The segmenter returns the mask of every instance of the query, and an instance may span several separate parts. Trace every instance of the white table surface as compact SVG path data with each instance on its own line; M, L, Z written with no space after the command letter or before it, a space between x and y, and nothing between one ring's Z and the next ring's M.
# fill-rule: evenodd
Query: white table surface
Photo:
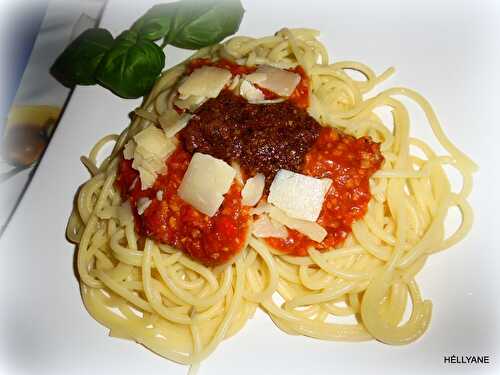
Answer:
M498 171L498 139L500 134L497 111L499 104L500 68L500 2L496 1L368 1L268 1L244 1L247 10L239 34L260 36L270 34L282 27L313 27L322 30L322 40L328 47L334 60L350 59L363 61L380 73L389 66L397 67L398 74L385 86L407 86L418 90L431 101L451 138L481 165L470 201L475 210L476 220L471 234L453 249L433 256L418 277L424 297L433 300L433 318L428 332L418 341L408 346L394 347L375 342L361 343L324 342L303 337L292 337L280 332L266 316L260 312L234 337L222 344L202 366L200 374L343 374L496 373L500 372L498 312L500 247L497 241L500 175ZM18 209L0 242L0 374L186 374L186 368L159 357L134 343L107 337L107 330L92 319L83 307L72 266L74 249L65 239L64 232L76 188L88 177L79 160L103 134L120 131L129 124L127 114L139 104L139 100L123 100L99 87L79 87L75 91L52 141ZM154 2L110 0L101 23L115 35L132 24ZM488 365L454 365L442 363L445 355L489 355L492 363ZM187 56L188 52L168 47L166 51L168 67ZM415 113L414 133L426 139L430 136L419 113Z

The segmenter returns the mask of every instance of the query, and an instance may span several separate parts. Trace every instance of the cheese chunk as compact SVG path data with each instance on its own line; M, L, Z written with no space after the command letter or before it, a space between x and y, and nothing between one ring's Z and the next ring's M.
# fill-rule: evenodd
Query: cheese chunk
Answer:
M288 234L286 228L282 225L278 223L271 221L267 215L261 215L257 220L253 222L252 230L252 234L257 237L266 238L270 237L281 238L287 238Z
M144 186L143 172L146 172L151 175L155 179L157 174L163 174L166 170L166 165L162 164L161 159L157 159L152 158L148 160L142 156L139 152L135 152L132 164L132 168L136 170L140 173L140 179Z
M267 65L261 65L254 73L250 74L245 77L248 81L258 84L262 88L270 90L280 96L287 97L291 95L300 81L301 77L297 74L286 70L277 68Z
M262 72L262 69L260 72L256 71L247 75L245 75L245 79L246 79L250 82L254 83L255 84L259 84L267 80L267 73ZM261 69L261 67L257 68L260 69Z
M246 99L248 100L246 101L252 102L261 101L265 99L265 97L262 91L257 88L251 83L247 80L242 80L240 87L240 95Z
M224 199L223 195L228 192L236 174L235 170L225 162L208 155L200 153L195 153L192 158L187 170L178 189L178 195L185 201L201 212L211 217L217 212Z
M232 91L237 89L239 84L240 84L241 79L240 75L237 75L233 77L228 87L228 89Z
M138 171L140 176L142 190L152 187L158 175L165 173L166 169L165 162L167 158L176 148L176 144L174 140L166 137L163 131L155 127L153 124L146 128L134 136L125 146L123 152L125 159L132 160L132 168Z
M182 99L176 99L174 102L175 105L180 108L186 110L190 112L194 112L208 99L202 96L197 96L191 95L186 98Z
M167 111L159 117L159 121L167 138L170 138L174 136L185 127L186 127L189 121L193 116L190 114L185 114L181 115L172 109Z
M285 212L275 207L270 208L269 216L273 219L291 229L297 230L299 232L305 235L314 241L319 242L323 241L327 234L327 231L317 223L308 221L291 218L287 216Z
M268 202L285 211L287 215L293 218L315 222L318 218L321 211L325 196L332 182L330 179L319 179L282 169L281 168L276 175L270 187Z
M169 154L172 150L172 145L161 130L154 126L151 125L146 128L134 136L134 139L138 147L139 147L146 152L144 156L150 155L155 157L162 158Z
M132 140L125 145L123 152L124 158L127 160L132 160L135 152L136 145L134 141Z
M212 98L217 97L222 89L230 82L232 75L230 71L221 68L209 66L204 66L193 71L179 87L178 90L182 99L186 98L191 95Z
M142 215L152 202L149 198L143 197L141 198L139 198L137 202L137 211L139 215Z
M257 206L250 209L250 214L253 215L261 215L265 213L269 213L272 206L272 205L266 202L260 202Z
M262 197L265 185L265 176L259 172L257 175L247 180L241 192L242 196L242 204L246 206L253 206L258 203L261 198Z

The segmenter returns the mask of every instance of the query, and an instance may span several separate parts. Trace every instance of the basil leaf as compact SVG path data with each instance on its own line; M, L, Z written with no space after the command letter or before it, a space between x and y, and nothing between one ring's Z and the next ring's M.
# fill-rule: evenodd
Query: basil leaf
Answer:
M175 3L159 4L154 6L146 12L146 14L139 19L134 25L132 29L138 31L142 38L154 41L158 40L164 37L169 33L173 19L177 11L178 2L173 2Z
M69 87L79 84L88 85L98 83L125 98L136 98L146 94L151 88L164 66L165 58L162 49L169 43L179 48L196 49L215 44L238 30L244 11L240 0L208 0L201 2L194 0L182 0L175 2L153 6L146 14L136 21L130 30L124 32L115 40L106 29L90 29L81 34L59 57L51 68L52 74L62 83ZM163 38L162 47L153 43Z
M138 32L129 30L122 33L116 40L114 44L101 61L97 69L96 78L101 85L109 89L119 96L126 98L136 98L144 95L150 90L164 66L165 61L165 57L161 48L151 41L140 37Z
M201 2L194 0L183 0L178 2L177 11L170 25L170 30L166 37L166 42L180 48L191 49L197 49L218 43L223 39L228 36L235 33L238 29L242 19L244 11L240 0L209 0Z
M96 83L95 74L96 69L106 52L110 49L113 44L114 40L110 32L104 29L98 28L93 28L85 31L76 38L63 52L56 60L50 70L52 75L62 84L70 88L76 85L92 85Z

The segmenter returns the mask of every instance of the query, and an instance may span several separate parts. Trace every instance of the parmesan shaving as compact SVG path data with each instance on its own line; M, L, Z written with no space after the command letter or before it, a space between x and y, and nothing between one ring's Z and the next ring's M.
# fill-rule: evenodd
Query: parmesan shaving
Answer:
M231 81L228 88L230 90L235 90L240 82L240 75L236 75Z
M183 83L179 86L178 91L181 97L185 98L192 95L202 97L214 98L218 96L221 90L230 82L232 75L228 70L216 67L208 66L204 66L192 72Z
M157 175L144 168L139 166L139 167L135 168L138 169L141 183L141 190L145 190L153 186L154 183L157 177Z
M258 69L256 72L246 75L245 78L249 81L253 83L258 84L267 80L267 74L262 72L258 72Z
M132 168L139 172L142 191L151 187L159 174L163 174L166 170L166 166L165 162L168 156L175 150L176 146L175 140L167 138L162 130L158 129L153 124L146 128L134 136L125 146L123 152L124 158L128 160L132 160Z
M250 210L250 214L255 215L263 215L261 214L270 212L272 205L266 202L260 202L258 205Z
M242 80L240 87L240 95L246 99L250 102L261 101L265 99L265 97L262 91L257 88L251 83L247 80Z
M243 188L241 193L242 197L242 204L246 206L253 206L258 203L261 198L262 197L265 185L265 176L259 172L257 175L247 180Z
M252 229L252 233L255 237L266 238L270 237L279 238L287 238L288 234L286 228L282 225L273 221L271 221L267 215L261 215L253 224Z
M332 180L328 179L319 179L282 169L281 168L276 175L270 187L268 202L281 209L289 216L293 218L315 222L318 218L320 214L326 194L332 184Z
M141 197L143 198L138 199L137 204L137 211L139 215L142 215L152 202L149 198Z
M254 73L250 74L245 77L248 81L258 84L262 88L270 90L280 96L287 97L291 95L300 81L301 77L298 74L267 65L261 65Z
M134 139L138 146L142 148L152 155L159 157L164 157L169 154L172 150L172 145L171 141L167 140L165 136L161 130L154 126L149 126L134 136Z
M314 241L319 242L323 241L327 234L327 231L317 223L298 219L291 218L283 211L275 207L271 207L269 214L271 218L291 229L297 230L299 232L305 235Z
M163 196L164 194L163 190L158 190L156 194L156 198L158 201L162 201L163 200Z
M134 141L132 140L130 140L125 146L123 152L124 157L126 160L130 160L133 159L134 154L136 146Z
M188 123L193 116L190 114L186 114L180 115L174 110L167 110L159 119L160 125L161 125L165 134L169 138L174 137L177 133L187 126Z
M211 217L217 212L224 199L223 195L229 191L236 172L232 167L222 160L218 159L206 154L199 153L195 153L192 158L187 170L178 189L178 195L185 201L201 212Z
M190 112L193 112L203 104L207 99L206 97L192 95L184 99L180 99L180 98L174 101L174 106L175 104L178 108L186 110Z

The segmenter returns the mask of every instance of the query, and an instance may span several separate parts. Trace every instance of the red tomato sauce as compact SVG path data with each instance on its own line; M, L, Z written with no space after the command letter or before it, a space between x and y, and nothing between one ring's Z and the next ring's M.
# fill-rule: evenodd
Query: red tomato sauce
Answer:
M302 77L294 91L290 96L289 100L295 104L300 108L305 109L309 106L309 79L306 73L300 65L292 69L288 70L298 74Z
M151 188L142 191L138 172L132 168L132 162L124 159L120 162L116 185L124 199L130 202L135 218L136 231L142 235L180 249L197 261L208 266L213 266L225 263L242 249L249 230L249 208L241 205L241 184L234 182L217 213L212 217L202 214L178 196L177 191L191 159L190 149L180 145L167 161L167 173L159 176ZM351 231L352 222L365 216L370 198L369 179L380 167L383 161L378 144L366 136L358 139L329 128L321 128L319 135L307 148L307 153L295 170L317 178L330 178L333 182L326 196L318 222L328 233L320 244L297 231L289 229L287 239L269 238L265 240L272 246L290 255L305 256L309 247L324 250L341 245ZM290 108L300 107L299 111L307 109L309 102L309 79L301 66L289 70L301 75L301 80L287 101L293 104ZM188 64L187 74L205 65L228 69L234 76L252 73L257 68L239 65L224 59L215 62L208 59L195 59ZM137 212L137 205L140 198L147 198L152 201L141 216ZM271 91L260 88L264 93L266 99L277 99L277 95ZM286 114L282 113L273 123L285 120ZM269 145L269 139L264 137L261 141L265 141ZM190 123L184 132L194 124ZM294 147L290 147L290 152L295 151Z
M166 174L159 176L151 188L142 191L137 171L133 169L131 161L123 159L120 164L116 185L124 199L128 199L135 215L136 231L144 236L150 237L158 242L167 244L182 250L194 259L208 266L215 266L227 262L243 248L249 227L249 215L248 208L241 205L241 186L237 183L233 183L217 213L212 217L203 214L181 199L177 194L177 190L180 184L191 159L191 155L180 146L166 161L168 170ZM142 215L137 215L137 202L141 197L149 198L151 202ZM159 191L163 192L162 200L157 199L157 195Z
M321 213L317 222L327 230L327 235L321 243L317 243L306 236L294 230L288 230L289 235L287 239L268 238L267 242L273 247L291 255L300 256L306 256L308 248L313 247L322 250L341 245L351 231L352 223L365 215L371 195L369 188L369 178L380 168L384 157L380 154L379 144L372 141L367 137L356 138L338 132L330 128L323 128L319 137L305 157L303 173L318 178L330 178L333 182L326 196Z

